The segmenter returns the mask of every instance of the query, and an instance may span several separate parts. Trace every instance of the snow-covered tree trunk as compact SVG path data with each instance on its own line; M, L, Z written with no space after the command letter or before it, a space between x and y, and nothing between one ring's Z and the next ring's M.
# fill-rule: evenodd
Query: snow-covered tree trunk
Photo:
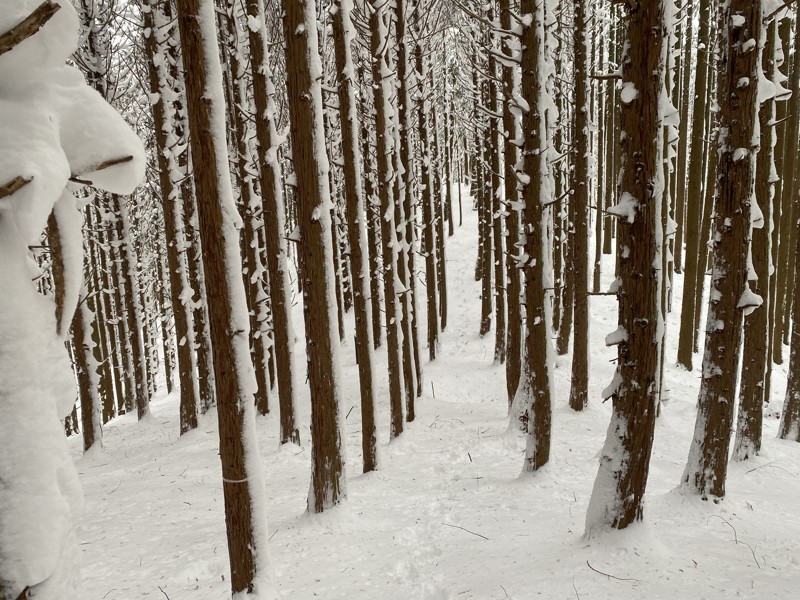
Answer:
M521 0L520 7L522 23L521 80L522 126L523 136L521 170L516 174L520 183L524 209L523 254L517 259L524 275L524 291L526 312L525 355L520 382L511 419L517 419L527 434L524 470L530 472L538 470L549 461L550 451L552 408L551 367L553 350L551 345L550 316L546 306L546 288L551 285L547 244L547 217L543 205L551 200L551 187L548 157L550 146L545 113L548 107L546 102L545 13L545 3L538 0Z
M190 313L184 302L189 293L179 252L183 234L181 226L180 183L173 179L182 174L175 161L176 148L170 146L170 140L176 140L173 118L174 91L167 72L170 49L164 39L158 41L157 36L164 36L169 40L168 30L163 31L167 21L161 9L160 2L149 0L142 14L145 31L145 49L149 58L148 69L150 92L157 101L151 104L159 170L159 180L165 227L170 297L175 323L175 333L178 339L177 354L180 395L180 429L181 435L197 427L197 415L199 402L194 385L194 365L193 356L194 338Z
M213 3L190 0L177 0L177 14L181 37L191 147L193 163L202 167L194 170L197 195L204 200L198 203L198 215L205 257L204 264L214 361L224 501L232 591L236 594L255 593L260 599L277 597L270 576L263 484L254 423L254 395L256 383L249 351L249 326L244 286L239 269L242 264L237 231L238 214L233 200L225 135L224 101Z
M293 338L291 315L291 289L289 283L283 188L278 152L279 141L276 129L275 91L267 48L267 39L263 0L247 0L246 9L248 18L253 92L256 115L256 137L259 148L260 172L260 186L262 195L269 291L275 346L275 355L280 415L280 438L282 443L290 442L299 443L299 433L295 420L295 358L292 350Z
M519 54L518 43L511 35L512 25L511 8L512 4L510 0L500 0L498 5L501 28L504 32L500 45L502 53L506 58L502 65L503 123L504 169L503 204L502 209L505 213L505 229L503 233L505 242L506 264L505 280L507 305L506 376L506 387L508 402L510 408L519 385L521 370L522 324L520 298L521 286L519 268L515 258L519 252L517 245L519 240L521 206L515 169L519 159L519 149L515 142L519 136L518 117L520 110L514 96L518 94L517 79Z
M387 4L379 0L375 0L370 7L370 46L374 99L378 196L380 200L382 253L384 277L384 290L390 409L391 415L390 438L395 438L403 432L403 408L402 401L403 389L401 357L402 331L400 322L401 314L398 298L398 244L395 219L393 181L395 175L391 167L391 156L394 151L394 139L391 117L393 112L390 101L392 95L390 83L388 79L389 69L386 56L389 42Z
M425 281L427 293L427 335L429 360L435 360L439 347L439 314L438 305L440 300L437 281L436 262L436 232L433 207L436 198L433 180L434 167L430 151L431 145L431 93L427 69L427 62L423 55L423 47L418 40L414 50L418 87L417 111L418 135L418 150L421 156L421 176L420 199L422 207L422 254L425 259ZM422 11L418 10L415 17L419 20ZM420 36L417 30L415 35Z
M353 77L354 69L351 44L355 35L351 20L352 0L336 0L333 18L333 29L338 81L340 121L342 133L342 152L345 184L344 188L353 286L354 314L356 333L356 355L359 371L362 426L363 471L368 472L377 468L377 450L376 443L374 367L371 330L371 314L367 241L365 226L366 222L362 184L362 163Z
M569 257L571 264L574 292L574 330L570 396L569 404L572 409L578 411L583 410L588 402L588 374L589 366L588 339L589 329L588 316L589 304L588 257L589 190L591 167L591 160L589 144L590 117L589 110L589 39L590 35L589 6L586 0L573 0L573 49L575 81L573 114L572 163L573 193L570 199L571 210L572 242Z
M308 512L321 512L341 502L346 497L340 406L338 342L334 328L336 323L334 291L333 252L330 235L331 196L328 179L329 164L325 146L321 81L322 71L319 54L315 0L283 0L286 48L287 84L293 163L296 175L298 222L300 241L298 249L301 256L309 386L311 390L312 424L312 478L308 501Z
M704 497L724 497L741 348L743 315L761 306L762 299L750 290L748 283L751 228L759 225L760 212L754 202L756 159L758 148L758 91L761 73L761 57L762 3L745 0L732 0L723 7L721 18L723 39L719 62L719 87L717 96L720 107L717 176L714 204L712 247L712 269L702 373L695 430L683 479L685 486Z
M606 337L606 344L618 346L617 368L612 382L603 392L604 399L613 398L612 414L586 517L586 531L605 528L623 529L642 517L642 502L646 485L658 402L656 388L660 318L659 310L661 222L660 218L661 196L664 192L662 156L663 130L660 103L664 82L666 29L672 15L672 0L648 0L628 9L626 49L622 58L619 115L621 130L621 169L617 202L608 211L617 217L618 276L614 284L619 306L618 329Z
M760 43L763 47L761 71L759 82L759 117L758 128L760 137L755 176L755 200L762 213L762 226L752 231L751 258L753 272L749 275L752 291L763 299L762 307L744 320L744 346L746 350L742 358L742 370L735 444L733 456L737 461L752 458L760 452L764 403L766 387L767 365L769 358L769 316L771 300L769 293L769 279L772 268L771 260L772 212L772 202L777 175L774 160L776 105L776 93L781 75L777 67L778 19L774 19L770 24L763 23L764 30ZM763 94L762 88L769 88L769 94Z

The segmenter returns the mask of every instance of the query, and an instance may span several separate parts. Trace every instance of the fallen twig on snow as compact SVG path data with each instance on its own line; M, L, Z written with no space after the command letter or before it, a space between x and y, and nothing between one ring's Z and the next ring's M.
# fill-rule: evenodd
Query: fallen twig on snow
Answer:
M483 535L469 530L461 526L445 523L439 523L442 525L454 528L460 529L466 532L484 539L489 541L489 538Z
M589 568L593 571L597 573L605 576L609 578L621 581L632 581L637 583L641 583L638 579L632 578L628 578L618 577L601 571L595 568L590 564L587 559L586 563Z

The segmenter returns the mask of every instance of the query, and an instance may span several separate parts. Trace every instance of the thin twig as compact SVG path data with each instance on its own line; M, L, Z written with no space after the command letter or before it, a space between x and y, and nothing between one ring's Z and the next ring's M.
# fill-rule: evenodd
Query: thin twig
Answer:
M608 573L603 572L595 568L590 564L587 559L586 563L589 568L597 573L605 576L609 578L621 581L633 581L639 583L641 582L637 579L633 578L624 578L615 576Z
M489 541L489 538L483 535L469 530L461 526L445 523L439 523L442 525L454 528L460 529L466 532L484 539Z

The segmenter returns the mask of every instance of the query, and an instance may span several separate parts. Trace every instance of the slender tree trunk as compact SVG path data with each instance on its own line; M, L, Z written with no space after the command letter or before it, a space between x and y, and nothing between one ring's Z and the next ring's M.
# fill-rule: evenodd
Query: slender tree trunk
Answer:
M298 249L302 257L304 310L312 412L312 478L308 502L308 512L321 512L341 502L346 497L340 411L338 343L335 339L335 301L331 284L333 280L333 253L329 240L331 196L328 184L328 158L325 152L321 82L322 78L316 24L316 8L314 0L283 0L284 32L286 42L287 82L294 168L297 178L296 198L300 242Z
M253 95L256 112L256 138L259 146L260 172L260 183L266 244L267 268L269 279L269 292L274 338L274 350L278 387L278 397L280 412L280 443L300 442L296 418L294 382L295 360L291 348L293 341L291 314L291 290L288 272L288 259L285 226L284 197L278 153L278 136L276 130L275 90L267 49L267 38L263 0L247 0L246 11L251 23L256 22L260 26L248 28L251 58Z
M573 112L573 194L571 198L573 235L570 256L574 290L574 333L570 395L569 402L571 409L578 411L583 410L588 402L588 370L589 366L588 343L588 225L590 156L589 151L589 71L587 39L587 31L589 27L587 0L573 0L574 22L573 52L575 64L575 104Z
M367 243L365 225L364 197L362 188L361 157L357 126L356 102L352 77L353 71L353 59L350 44L354 35L349 3L336 0L337 12L332 16L338 80L340 121L342 131L342 152L344 164L345 194L353 287L354 313L356 333L356 355L359 369L362 427L363 472L368 472L377 468L375 409L375 388L373 380L373 364L371 330L371 308L369 300L369 267L367 257Z
M686 251L683 272L683 285L680 326L679 330L677 364L691 371L693 365L694 319L696 300L696 283L698 271L705 271L705 264L700 264L699 258L701 241L704 235L696 226L702 219L704 199L706 195L704 183L703 156L707 150L705 121L708 94L707 89L709 64L711 55L709 47L712 15L711 10L711 0L700 0L699 9L699 25L693 109L693 117L691 131L692 140L689 148L686 201L686 223L690 225L685 232Z
M374 91L378 193L381 210L381 232L384 278L384 289L389 388L391 417L390 438L395 438L403 432L401 349L400 313L396 287L398 265L397 261L398 245L395 224L394 198L392 180L395 175L391 169L391 157L394 138L391 129L390 82L384 77L384 71L389 72L386 56L386 45L388 36L387 11L386 3L379 0L374 0L370 15L372 73Z
M276 593L270 581L267 547L266 508L263 504L263 486L255 434L253 393L255 378L249 352L249 328L244 287L239 270L242 261L234 222L235 212L227 155L221 70L219 62L213 4L191 0L177 0L177 13L181 36L191 147L194 164L204 166L193 171L197 193L204 201L198 203L198 215L205 257L204 264L212 342L214 350L214 366L227 537L233 593L254 593L260 598L276 598Z
M550 316L546 307L546 279L550 278L548 260L546 216L543 204L550 200L552 194L548 164L549 143L545 111L544 91L546 74L542 70L545 60L545 4L534 0L520 0L520 13L531 15L530 25L523 25L522 34L527 43L523 46L521 54L521 96L528 105L522 116L524 143L522 148L523 170L519 175L524 206L524 226L526 233L521 264L525 279L526 331L525 341L526 350L520 384L515 402L518 406L515 416L528 434L524 460L524 471L537 471L549 461L552 417L551 390L551 370L552 352L550 337Z

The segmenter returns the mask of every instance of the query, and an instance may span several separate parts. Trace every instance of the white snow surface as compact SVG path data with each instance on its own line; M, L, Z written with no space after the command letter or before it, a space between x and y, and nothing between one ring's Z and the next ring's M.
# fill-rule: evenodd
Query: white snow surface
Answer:
M792 598L800 578L800 516L795 508L800 489L800 445L775 439L786 377L785 366L776 366L761 457L730 467L727 498L717 505L677 491L693 429L699 377L674 367L677 335L667 335L666 383L671 397L658 419L643 522L625 531L584 536L585 515L610 417L610 403L600 402L600 390L612 378L616 348L605 348L601 336L617 326L615 297L592 297L590 407L581 415L568 409L570 356L556 357L552 464L533 476L520 477L525 437L508 429L504 367L492 365L494 336L477 337L481 285L472 278L476 248L476 213L465 210L464 224L448 242L449 324L443 336L438 360L424 365L427 387L417 406L417 418L395 442L388 443L388 388L384 370L377 370L380 470L362 476L357 368L351 342L342 349L343 391L347 450L348 498L343 506L316 516L304 514L309 474L309 396L301 385L299 403L302 445L278 448L278 409L257 421L270 522L271 549L279 597L289 600L426 600L581 599ZM125 600L131 598L213 600L230 597L215 414L206 416L198 430L179 438L178 399L176 395L154 400L151 420L137 424L134 415L120 417L105 426L105 455L81 458L80 439L69 439L88 502L79 531L86 598ZM612 282L614 256L603 256L603 290ZM680 315L668 315L669 331L676 331ZM680 299L683 277L676 275L674 295ZM375 364L385 364L385 351L380 351ZM421 332L426 311L419 310ZM464 207L471 206L464 186Z

